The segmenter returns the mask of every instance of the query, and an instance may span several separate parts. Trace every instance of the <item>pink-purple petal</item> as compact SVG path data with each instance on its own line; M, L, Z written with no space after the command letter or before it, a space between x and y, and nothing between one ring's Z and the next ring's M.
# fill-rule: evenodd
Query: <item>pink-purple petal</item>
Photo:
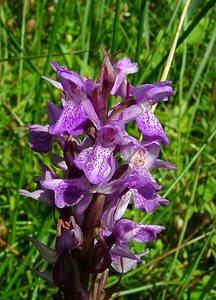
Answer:
M56 135L60 135L64 133L66 133L74 135L78 135L83 133L83 126L86 122L86 118L85 113L83 109L82 102L70 102L64 107L63 111L60 116L56 123L50 126L49 131L51 134Z
M132 63L130 59L126 57L122 57L124 58L119 59L117 63L114 65L114 69L118 72L120 72L126 75L136 73L138 70L138 66L136 62L134 62Z
M143 102L149 101L150 99L152 106L161 100L167 101L169 96L173 94L173 90L171 86L170 87L171 82L169 81L165 81L163 82L158 82L154 84L146 84L136 87L133 88L132 93L132 94L135 98L135 99L138 103Z
M29 126L30 131L29 136L30 137L29 144L32 149L37 152L45 152L45 153L50 151L52 147L52 136L48 131L48 126L43 126L35 124L36 125L33 125Z
M159 206L161 204L165 205L169 205L169 201L163 198L159 195L156 193L155 193L150 197L152 198L146 198L136 190L134 188L133 193L133 200L134 206L138 209L140 209L147 212L148 213L155 211Z
M142 114L139 115L136 119L137 125L139 129L143 134L144 141L147 142L158 140L161 144L162 141L165 145L169 145L169 141L165 134L163 129L160 123L156 117L150 110L146 109L145 109Z
M52 79L45 76L42 76L42 78L49 82L55 87L60 90L63 91L63 88L61 83L57 81Z
M77 167L82 170L83 170L90 183L95 184L104 184L108 182L111 178L114 173L115 169L115 162L113 157L113 153L114 147L111 147L105 148L98 143L93 147L87 148L89 149L85 149L75 158L74 162Z

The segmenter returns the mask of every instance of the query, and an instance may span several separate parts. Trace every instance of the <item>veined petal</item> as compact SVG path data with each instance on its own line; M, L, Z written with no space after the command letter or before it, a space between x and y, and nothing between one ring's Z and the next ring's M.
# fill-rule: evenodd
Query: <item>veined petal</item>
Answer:
M163 230L165 229L165 227L156 225L139 225L138 229L136 233L133 237L133 238L135 241L145 243L150 242L156 239L158 234Z
M51 125L55 123L59 118L62 112L62 108L57 107L54 103L47 101L47 105L48 121L49 125Z
M139 115L136 119L137 125L140 131L143 133L144 137L144 141L147 142L158 140L161 144L162 141L165 145L169 145L169 141L165 134L163 129L160 123L156 117L150 110L146 109L145 109L142 114Z
M125 76L123 74L119 73L120 74L116 74L118 75L116 76L114 84L110 92L111 95L115 95L115 94L121 85L124 81L125 80Z
M128 272L138 263L140 258L145 255L149 253L149 249L147 249L141 254L136 254L136 259L132 259L111 254L112 262L112 267L118 272L123 274Z
M62 208L66 206L72 206L85 199L88 195L87 190L88 192L89 187L88 183L86 179L81 177L82 178L70 179L57 179L44 181L41 183L45 188L49 189L54 190L55 194L55 204L58 208Z
M62 156L56 154L52 154L51 157L51 161L54 166L60 169L66 173L68 172L68 168L66 163L63 157L60 157Z
M158 159L157 159L151 167L154 168L166 168L170 170L176 170L177 168L177 166L176 165L169 162L166 162L162 160Z
M89 194L87 193L83 199L75 205L75 209L74 207L75 212L75 216L78 218L83 214L88 207L92 200L93 194L89 193Z
M120 197L118 202L117 205L114 216L114 220L117 221L122 217L126 210L126 207L127 209L129 203L132 196L132 192L129 190L127 193Z
M114 147L105 148L100 145L100 143L98 143L93 147L91 147L87 149L85 149L75 158L74 162L77 167L82 170L83 170L90 183L95 184L104 184L108 182L111 178L114 173L115 169L115 162L113 157L113 153Z
M134 196L133 199L134 206L138 209L140 209L147 212L148 213L155 211L159 206L161 204L165 205L169 205L169 201L163 198L155 192L150 198L146 198L136 190L134 188L133 193Z
M112 194L107 197L108 203L102 217L102 225L103 229L107 230L112 231L116 222L117 221L122 217L130 201L132 195L132 191L129 191L125 194L122 196L120 196L120 191L117 192Z
M136 119L138 115L139 116L143 111L143 109L142 105L138 104L134 104L136 105L133 105L125 109L122 113L122 121L126 124Z
M122 182L125 186L133 189L137 189L140 191L148 191L148 193L150 193L149 190L152 191L159 190L163 187L162 186L157 184L157 183L149 171L145 168L143 168L137 165L135 165L134 164L133 169L129 169L125 172L124 177L122 180Z
M152 142L147 145L146 144L135 147L132 148L133 151L127 162L129 163L131 167L136 169L138 167L136 166L143 168L148 169L152 167L158 156L160 151L160 146L159 142L154 142L156 141Z
M132 240L134 240L138 242L146 243L156 239L158 233L165 229L163 226L151 225L141 225L127 219L121 219L115 224L114 235L118 244L119 242L124 243L128 243Z
M111 253L111 255L115 255L119 256L124 257L135 260L139 261L141 260L137 259L136 255L132 253L128 247L128 245L122 243L118 243L118 242L114 244L110 251Z
M65 132L74 135L78 135L83 133L83 126L86 122L86 117L83 109L82 102L70 102L64 107L63 111L60 116L56 123L50 126L49 131L51 134L55 135L59 135L65 133Z
M92 91L97 88L100 84L99 83L95 83L93 80L89 79L88 79L84 81L84 83L86 94L90 93Z
M93 122L97 129L100 129L102 127L102 123L100 119L99 119L91 102L87 97L82 103L83 107L83 111L85 112L86 118L88 118Z
M74 72L69 70L66 68L62 66L60 66L55 62L51 62L51 65L55 71L56 71L59 78L63 87L64 92L67 100L73 100L75 96L84 96L85 92L84 81L81 76Z
M57 176L47 165L43 164L42 167L42 180L46 180L57 179Z

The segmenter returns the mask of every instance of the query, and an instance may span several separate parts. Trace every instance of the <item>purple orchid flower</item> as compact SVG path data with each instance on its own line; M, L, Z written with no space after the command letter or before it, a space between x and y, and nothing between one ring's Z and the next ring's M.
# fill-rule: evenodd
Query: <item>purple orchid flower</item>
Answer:
M47 101L48 125L42 126L37 124L30 126L30 147L37 152L51 152L53 141L57 142L62 154L51 153L51 162L58 170L58 176L43 164L42 177L34 179L37 184L35 191L19 190L20 194L41 201L58 211L58 219L55 219L57 238L56 249L54 250L35 240L31 239L41 254L53 267L52 273L34 271L37 275L55 285L66 298L87 299L97 295L98 299L110 299L117 285L109 289L105 288L108 271L111 266L118 272L122 274L131 270L149 250L145 248L145 244L155 240L164 227L157 225L144 225L125 218L124 214L131 200L135 208L147 213L154 212L161 204L168 206L169 202L157 193L163 187L158 184L150 172L154 168L167 168L172 170L176 168L172 163L162 161L159 157L161 143L168 145L169 141L160 123L151 110L152 106L160 101L166 101L173 92L170 81L160 82L138 86L132 86L126 80L126 76L138 71L137 64L126 57L119 60L114 64L115 55L109 60L109 52L102 50L104 57L96 83L90 79L86 80L76 73L51 61L51 66L57 74L59 82L49 78L43 77L61 92L61 107ZM130 135L127 131L127 124L134 120L142 136L140 140ZM133 253L130 249L130 241L142 243L145 249L140 254ZM121 97L122 101L117 103L108 111L108 99L113 95Z
M117 74L117 75L115 79L114 84L111 91L110 92L111 95L118 95L124 99L126 99L127 93L127 87L126 76L129 74L137 73L138 69L137 63L132 63L130 59L126 57L125 57L121 59L114 65L114 69Z
M123 196L119 198L119 193L116 193L109 203L103 215L102 220L102 224L104 235L105 237L112 246L111 247L110 252L112 260L112 266L119 272L125 273L129 271L136 263L141 261L142 256L148 253L148 249L141 254L136 255L131 252L128 247L129 242L132 240L142 243L146 243L156 239L156 235L165 228L161 226L151 225L141 225L127 219L121 219L128 205L132 195L132 192L128 192Z
M43 78L47 80L57 88L64 92L63 105L63 110L61 114L55 123L51 125L49 129L49 133L56 135L60 135L66 133L74 135L78 135L83 133L83 127L86 123L88 118L89 119L96 123L96 127L100 126L100 121L99 121L93 106L87 95L89 93L97 87L97 84L90 80L84 81L81 76L74 72L70 71L66 68L58 65L56 62L52 62L51 65L56 72L60 80L60 83L51 79L44 77Z

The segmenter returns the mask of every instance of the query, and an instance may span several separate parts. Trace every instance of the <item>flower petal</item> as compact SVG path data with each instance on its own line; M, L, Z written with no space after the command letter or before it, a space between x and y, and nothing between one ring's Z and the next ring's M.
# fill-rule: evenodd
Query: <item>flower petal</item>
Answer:
M151 100L151 104L153 105L157 103L161 100L165 100L164 101L168 100L168 96L172 95L173 94L173 90L171 86L170 87L171 82L169 81L166 81L162 82L158 82L154 84L146 84L136 87L133 88L132 93L138 103L141 102L143 102Z
M177 166L176 165L169 162L166 162L162 160L158 159L157 159L152 166L152 168L166 168L170 170L176 170L177 168Z
M132 259L115 255L113 254L111 255L112 261L112 267L118 272L123 274L129 272L137 263L141 257L149 253L149 251L147 248L146 251L141 254L136 254L136 259Z
M169 141L165 134L163 129L160 123L156 117L150 110L146 109L145 109L142 114L139 115L136 119L137 125L140 131L143 133L145 142L149 142L157 140L161 143L162 142L166 145L170 144L169 143Z
M49 125L51 125L55 123L59 118L62 112L62 109L56 106L54 103L47 101L47 105L48 121Z
M49 206L53 206L54 194L53 196L50 192L42 190L37 190L33 192L30 192L26 190L20 188L19 193L22 195L26 197L32 198Z
M57 252L61 254L69 250L71 250L77 248L82 244L83 240L83 236L81 228L79 227L74 218L75 217L71 217L71 221L70 222L72 226L72 229L68 230L69 229L65 229L59 239L57 245Z
M61 83L55 80L49 78L45 76L42 76L42 78L46 80L52 84L52 85L58 89L61 89L59 90L63 91L63 88Z
M77 167L82 170L83 170L90 183L95 184L104 184L108 182L111 178L114 173L115 169L115 162L113 157L113 153L114 147L105 148L100 145L100 143L98 143L93 147L91 147L87 149L85 149L75 158L74 162Z
M119 73L120 74L116 74L118 75L116 76L114 84L110 92L111 95L115 95L118 90L123 82L124 82L125 78L125 76L123 74Z
M156 239L158 234L163 230L165 229L165 227L156 225L139 225L136 233L133 237L133 240L144 243L150 242Z
M138 66L136 62L134 62L132 63L130 59L126 57L122 57L124 58L119 59L117 63L114 65L114 69L118 72L120 72L126 75L130 74L135 73L138 71Z
M55 135L59 135L65 133L71 134L74 135L78 135L83 133L83 126L86 122L86 117L84 112L83 107L81 102L70 102L64 107L63 111L60 116L56 123L50 126L49 131L51 134Z
M43 126L35 124L36 125L33 125L29 126L30 131L29 138L30 136L29 144L32 149L37 152L48 152L51 150L52 146L52 137L50 133L48 131L48 126Z
M134 188L133 193L134 195L133 200L134 206L138 209L140 209L147 212L148 213L155 211L159 206L161 204L165 205L169 205L169 201L163 198L156 193L153 194L151 198L146 198L136 190Z

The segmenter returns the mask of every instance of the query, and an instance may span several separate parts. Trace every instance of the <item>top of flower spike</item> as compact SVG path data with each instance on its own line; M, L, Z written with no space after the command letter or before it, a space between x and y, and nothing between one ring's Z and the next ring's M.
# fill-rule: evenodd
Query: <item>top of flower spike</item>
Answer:
M52 61L50 64L53 69L57 74L59 78L61 83L59 83L53 80L46 77L42 77L47 80L51 83L56 87L64 91L66 97L66 101L72 99L77 96L87 96L87 94L97 87L97 84L92 81L91 79L85 80L79 75L63 66L59 66L56 62Z

